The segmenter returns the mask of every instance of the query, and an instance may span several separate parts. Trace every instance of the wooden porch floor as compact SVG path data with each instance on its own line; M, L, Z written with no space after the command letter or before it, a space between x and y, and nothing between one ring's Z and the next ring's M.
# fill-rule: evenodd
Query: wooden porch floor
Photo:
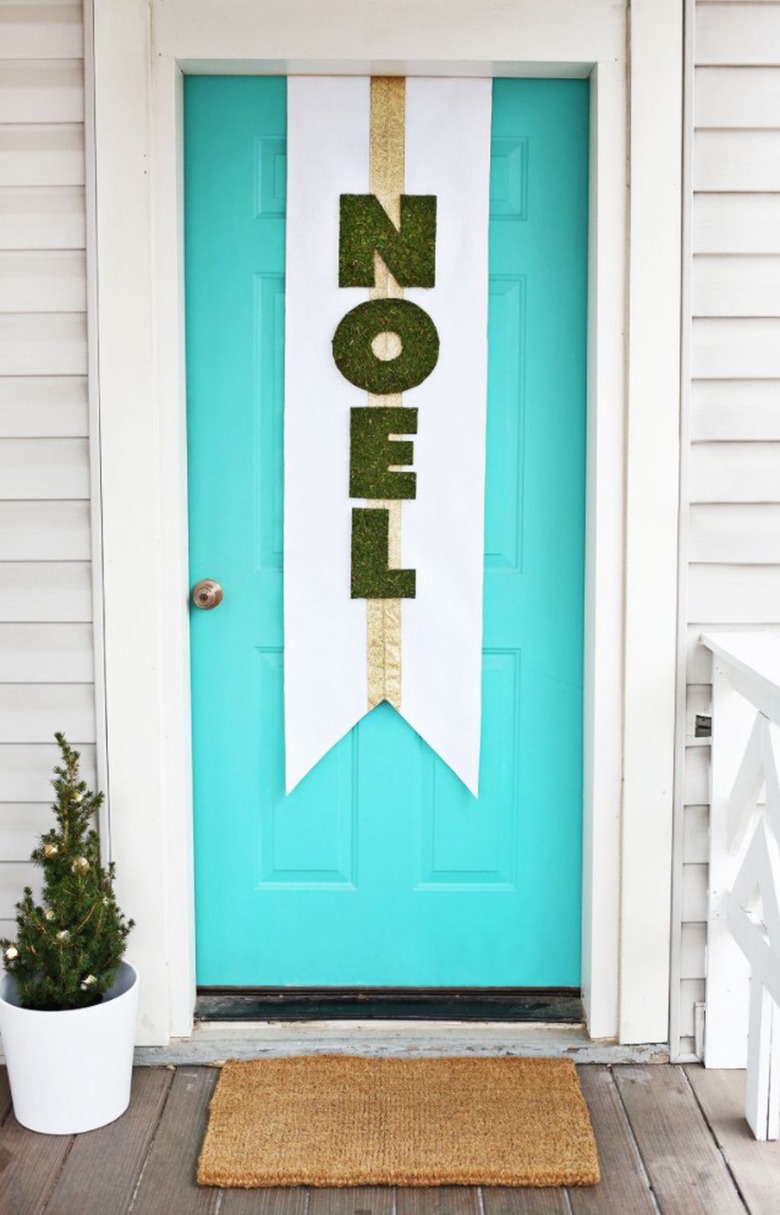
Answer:
M780 1215L780 1143L758 1144L751 1137L742 1118L743 1073L708 1071L698 1066L644 1065L584 1065L578 1068L598 1139L603 1179L597 1188L563 1190L471 1188L326 1190L306 1189L252 1191L200 1189L195 1184L195 1165L218 1072L212 1067L136 1068L132 1107L122 1119L98 1131L74 1137L46 1137L22 1129L12 1115L5 1071L0 1069L0 1214L5 1215L193 1215L654 1215Z

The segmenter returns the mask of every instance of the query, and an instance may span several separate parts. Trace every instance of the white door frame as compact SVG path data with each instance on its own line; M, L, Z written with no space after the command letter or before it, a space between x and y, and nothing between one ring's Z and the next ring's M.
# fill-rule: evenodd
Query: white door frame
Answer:
M591 1036L630 1043L668 1041L677 568L682 0L632 0L631 107L626 115L626 33L623 14L613 0L517 0L510 6L451 0L446 10L435 0L286 0L165 0L143 5L94 0L94 42L96 245L95 345L98 351L99 457L104 556L102 573L110 836L121 901L138 922L129 953L143 974L139 1044L162 1044L191 1032L194 995L194 919L189 681L182 207L182 72L294 72L590 76L592 82L586 581L583 986ZM628 208L627 151L631 147L631 202Z

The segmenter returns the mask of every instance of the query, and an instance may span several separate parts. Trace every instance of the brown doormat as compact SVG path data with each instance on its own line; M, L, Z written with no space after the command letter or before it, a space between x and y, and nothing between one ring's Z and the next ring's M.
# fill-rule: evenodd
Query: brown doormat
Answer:
M220 1187L400 1185L430 1186L455 1184L517 1186L593 1185L600 1179L596 1147L586 1105L573 1062L567 1059L491 1058L398 1059L324 1055L227 1062L211 1102L209 1122L199 1161L198 1183Z

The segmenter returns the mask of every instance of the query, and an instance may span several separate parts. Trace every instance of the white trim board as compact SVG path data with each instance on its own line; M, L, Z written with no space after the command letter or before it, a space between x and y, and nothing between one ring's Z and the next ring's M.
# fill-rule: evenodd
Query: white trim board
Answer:
M92 0L84 0L85 187L87 285L88 369L90 487L90 501L92 540L91 556L93 613L94 689L96 722L96 763L98 788L105 789L108 784L103 609L103 576L102 491L99 390L97 271L96 262L97 247L95 137L94 126L94 61ZM106 801L99 812L99 825L104 861L111 856L111 825Z
M648 1027L668 1022L677 645L680 353L683 13L679 0L634 0L631 5L630 203L626 467L624 711L624 797L622 831L622 861L620 1041L643 1042Z
M681 1040L681 1030L683 966L682 951L683 927L685 795L684 777L688 739L684 724L688 700L688 685L686 666L688 639L687 611L688 563L690 544L688 512L680 509L678 523L678 618L675 765L672 897L672 932L670 1012L670 1055L674 1062L697 1061L696 1053L687 1053ZM691 297L693 210L694 200L692 184L695 60L695 0L684 0L684 65L681 230L680 454L679 499L682 504L687 501L689 477L691 430L691 396L690 353L692 324Z
M364 0L343 0L336 13L316 0L274 6L227 0L216 9L205 0L171 0L148 8L95 0L95 48L100 364L103 494L105 646L111 838L123 902L138 921L129 954L143 974L139 1042L151 1046L191 1034L194 985L192 835L188 657L181 129L182 63L207 71L343 71L569 75L590 72L592 96L585 738L583 989L592 1037L640 1043L668 1040L671 837L676 578L678 361L679 249L679 101L681 17L677 0L636 0L633 5L631 138L635 202L627 264L625 15L609 0L526 0L477 12L469 0L452 0L444 26L432 0L402 1L379 31ZM632 276L630 328L626 335L626 272ZM626 465L629 473L628 512L624 491Z

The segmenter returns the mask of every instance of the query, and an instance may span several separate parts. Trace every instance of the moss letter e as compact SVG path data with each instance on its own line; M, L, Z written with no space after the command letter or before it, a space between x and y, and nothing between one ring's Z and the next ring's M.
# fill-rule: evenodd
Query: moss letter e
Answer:
M417 434L417 409L389 407L365 407L351 409L350 436L351 441L350 462L350 497L370 499L413 499L416 495L416 473L392 470L389 466L409 466L413 460L413 442L389 437L390 435Z
M396 227L376 196L342 194L340 203L339 287L371 287L375 285L374 252L378 253L399 286L433 288L435 281L436 197L425 195L400 195L400 229Z

